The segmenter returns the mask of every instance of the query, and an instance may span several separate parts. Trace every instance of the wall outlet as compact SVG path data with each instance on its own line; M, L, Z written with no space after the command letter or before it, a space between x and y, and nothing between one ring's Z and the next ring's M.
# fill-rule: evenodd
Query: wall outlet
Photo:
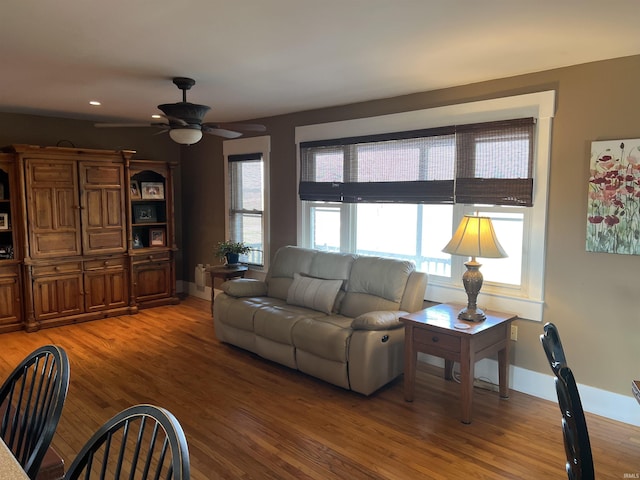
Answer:
M514 341L517 341L518 337L518 327L514 325L511 325L511 330L510 339Z

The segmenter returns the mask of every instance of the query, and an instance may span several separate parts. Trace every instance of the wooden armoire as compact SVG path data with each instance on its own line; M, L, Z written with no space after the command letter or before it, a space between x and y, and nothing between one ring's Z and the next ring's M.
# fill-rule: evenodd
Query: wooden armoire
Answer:
M31 331L46 327L135 313L140 308L178 302L175 289L175 244L173 209L173 164L132 159L133 151L124 151L14 145L6 148L0 159L0 182L3 186L5 199L0 200L0 256L4 245L12 244L12 258L0 258L0 299L15 295L14 309L0 307L0 332L22 328ZM9 212L11 229L8 234L1 230L3 211ZM149 214L141 218L140 212Z

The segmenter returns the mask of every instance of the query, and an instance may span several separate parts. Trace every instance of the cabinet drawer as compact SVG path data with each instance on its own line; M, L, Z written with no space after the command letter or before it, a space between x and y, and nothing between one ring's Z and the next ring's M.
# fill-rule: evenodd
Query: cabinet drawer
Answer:
M82 270L82 264L81 260L76 262L60 263L53 265L33 265L33 275L35 276L52 275L64 273L81 272Z
M414 341L423 345L442 350L453 352L460 352L460 337L458 336L444 334L430 331L418 328L414 328Z
M92 270L108 268L123 268L126 262L124 257L116 257L112 258L102 258L98 259L88 260L84 262L84 270Z
M133 263L135 264L152 262L163 261L169 261L171 257L170 251L164 251L162 252L151 253L144 255L137 255L133 257Z

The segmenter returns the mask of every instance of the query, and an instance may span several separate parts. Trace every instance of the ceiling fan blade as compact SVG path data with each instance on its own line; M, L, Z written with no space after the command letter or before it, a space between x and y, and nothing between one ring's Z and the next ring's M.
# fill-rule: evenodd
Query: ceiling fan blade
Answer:
M245 131L250 132L266 132L266 127L260 124L238 123L219 123L207 122L202 125L214 128L229 129Z
M149 127L153 125L149 123L95 123L94 126L100 128L120 128L141 127Z
M123 128L144 127L156 127L169 128L170 126L164 123L95 123L94 126L100 128Z
M202 127L202 131L206 133L218 136L229 139L237 138L243 135L242 133L220 128L216 128L203 124Z

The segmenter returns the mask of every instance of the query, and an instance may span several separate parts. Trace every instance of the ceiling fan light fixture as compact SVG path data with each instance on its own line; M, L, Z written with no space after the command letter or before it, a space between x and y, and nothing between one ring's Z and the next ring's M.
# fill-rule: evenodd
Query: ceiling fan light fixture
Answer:
M184 145L191 145L200 141L204 133L228 139L238 138L243 135L241 131L254 132L266 132L265 126L257 124L221 124L210 122L203 122L205 116L210 109L209 106L191 103L186 101L186 92L195 84L195 80L185 77L174 77L173 82L182 92L182 101L174 103L157 105L158 109L162 111L163 115L158 114L152 115L153 119L165 117L166 122L153 122L146 124L118 123L108 124L95 124L96 127L145 127L149 126L163 129L159 133L169 132L170 137L174 142Z
M200 141L203 135L201 129L185 128L174 128L169 131L170 138L175 142L179 144L188 145L194 144Z

